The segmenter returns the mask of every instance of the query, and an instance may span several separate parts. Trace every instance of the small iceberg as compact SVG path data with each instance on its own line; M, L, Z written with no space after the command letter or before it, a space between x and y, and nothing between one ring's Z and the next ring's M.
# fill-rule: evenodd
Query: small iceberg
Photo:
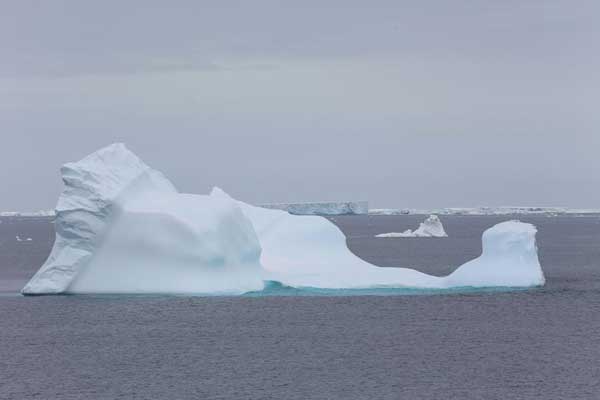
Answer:
M396 232L384 233L376 235L375 237L380 238L387 238L410 237L446 237L448 236L445 231L443 226L438 216L434 215L430 215L425 221L421 223L415 231L409 230L402 232Z
M345 236L336 225L321 216L297 216L284 211L257 207L233 199L220 189L214 188L210 195L181 194L164 175L148 166L122 144L115 144L97 151L78 162L66 164L61 170L65 188L58 201L55 220L56 240L49 258L22 290L22 294L100 293L125 294L241 294L264 290L272 281L286 287L322 289L387 289L391 288L444 289L463 287L527 287L543 285L545 281L538 259L535 237L537 230L533 225L514 221L501 223L483 232L483 255L459 267L449 276L437 277L407 268L383 268L370 264L356 256L347 248ZM416 231L428 232L438 225L426 222Z

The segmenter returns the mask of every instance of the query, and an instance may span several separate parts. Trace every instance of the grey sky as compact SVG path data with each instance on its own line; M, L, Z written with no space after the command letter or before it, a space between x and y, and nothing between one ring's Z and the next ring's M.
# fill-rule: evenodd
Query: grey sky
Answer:
M600 4L596 1L287 1L18 1L1 1L0 28L0 210L52 208L61 189L58 167L114 141L123 141L152 166L166 173L182 191L204 193L215 184L241 199L253 202L364 199L379 207L424 207L496 205L557 205L600 208L600 76Z

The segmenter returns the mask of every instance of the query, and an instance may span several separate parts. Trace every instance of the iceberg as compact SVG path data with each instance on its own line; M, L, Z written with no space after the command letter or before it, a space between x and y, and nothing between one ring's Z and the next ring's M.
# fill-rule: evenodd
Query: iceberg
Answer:
M101 150L76 163L66 164L61 171L65 187L56 207L56 241L47 261L22 290L23 294L87 293L241 293L251 290L259 290L264 286L260 274L260 245L251 223L234 202L201 195L180 194L166 177L145 164L122 144L115 144Z
M347 248L345 236L336 225L321 216L296 216L285 211L254 206L233 199L222 190L215 187L209 195L180 194L165 176L149 167L122 144L114 144L98 151L75 163L68 163L61 170L65 187L56 207L56 240L49 258L22 290L22 294L104 293L237 294L262 290L268 280L298 288L343 289L400 288L444 289L467 286L485 287L500 286L526 287L544 285L544 277L537 255L535 226L515 221L504 222L489 229L483 234L483 251L481 256L463 265L447 277L436 277L408 268L383 268L370 264L356 256Z
M284 203L262 204L258 206L265 208L283 210L296 215L366 215L369 211L367 201L348 201L344 202L318 202L296 203Z
M430 215L415 231L409 230L402 232L396 232L384 233L376 235L374 237L383 238L411 237L446 237L448 236L445 231L443 226L439 218L435 215Z

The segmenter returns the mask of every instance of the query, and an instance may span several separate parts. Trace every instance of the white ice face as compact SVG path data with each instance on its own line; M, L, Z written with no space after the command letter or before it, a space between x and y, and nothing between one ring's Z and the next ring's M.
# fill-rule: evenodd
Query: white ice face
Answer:
M535 227L515 221L499 224L483 234L483 254L446 277L437 277L406 268L381 268L367 263L349 251L344 234L327 219L316 216L296 216L280 210L265 209L234 200L216 187L209 196L180 194L163 175L149 167L121 144L104 148L76 163L66 164L62 171L65 189L59 200L56 218L57 239L50 257L23 290L24 294L76 293L141 293L236 294L263 289L265 281L272 280L289 286L333 289L387 287L440 289L464 286L534 286L544 284L544 277L538 261L535 243ZM445 233L438 218L432 215L415 232L431 235Z
M260 262L260 245L251 223L234 201L206 196L182 194L160 173L150 168L122 145L118 144L103 149L76 163L67 164L62 170L65 189L59 200L56 219L56 241L50 257L22 291L26 294L53 293L228 293L237 294L263 288Z

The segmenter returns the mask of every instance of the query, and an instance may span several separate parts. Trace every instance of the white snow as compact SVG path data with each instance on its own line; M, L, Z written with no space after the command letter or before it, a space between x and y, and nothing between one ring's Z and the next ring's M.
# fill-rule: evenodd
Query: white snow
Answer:
M296 203L283 203L263 204L258 206L265 208L283 210L296 215L355 215L368 214L368 201L348 201L346 202L318 202Z
M106 147L76 163L65 164L62 171L65 188L58 202L56 220L56 241L50 257L23 290L24 294L76 293L153 293L236 294L263 289L265 281L277 281L289 286L332 289L349 288L405 287L441 289L464 286L540 286L545 282L535 248L535 227L515 221L497 225L483 234L483 256L460 267L447 277L437 277L406 268L380 268L357 257L347 248L345 235L331 222L320 216L296 216L284 211L258 207L234 200L216 187L209 196L180 194L163 175L149 167L121 144Z

